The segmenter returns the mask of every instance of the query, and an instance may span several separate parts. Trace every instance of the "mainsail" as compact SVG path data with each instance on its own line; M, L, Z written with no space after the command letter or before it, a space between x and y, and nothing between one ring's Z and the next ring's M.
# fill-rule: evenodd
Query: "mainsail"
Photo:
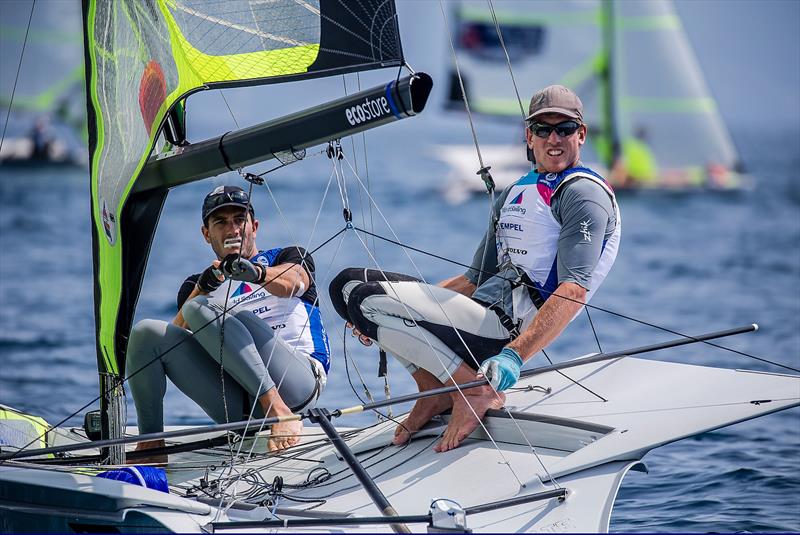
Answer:
M168 115L172 131L181 129L181 102L190 94L203 89L274 83L404 64L393 1L377 0L348 1L280 0L158 0L110 2L83 0L84 15L95 278L95 307L98 364L101 377L117 378L123 375L127 340L155 227L168 191L166 187L135 188Z
M585 158L611 170L616 159L645 147L657 168L658 177L649 177L667 184L702 186L707 178L727 180L719 175L739 170L740 164L733 143L708 88L680 21L669 0L650 0L646 2L623 2L591 0L574 0L525 2L493 2L491 7L484 2L465 0L457 5L451 30L457 58L472 110L489 115L521 118L523 111L516 97L495 22L499 27L523 101L521 106L527 110L527 99L534 90L550 84L563 84L574 89L583 101L590 132ZM461 94L455 73L451 78L450 103L461 108Z

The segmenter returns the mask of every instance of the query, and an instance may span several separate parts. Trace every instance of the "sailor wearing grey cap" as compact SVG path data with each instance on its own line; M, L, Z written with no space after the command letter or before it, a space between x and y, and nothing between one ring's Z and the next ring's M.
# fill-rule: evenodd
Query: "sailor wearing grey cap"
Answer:
M330 292L334 307L353 327L364 344L376 342L382 349L398 358L412 375L421 391L487 377L491 385L419 399L406 420L397 428L393 442L401 444L437 414L453 408L448 427L435 449L442 452L455 448L474 431L488 408L500 409L506 400L503 391L515 385L523 363L553 342L581 310L608 273L616 257L621 232L620 217L613 190L599 174L581 164L580 151L587 135L581 100L566 86L551 85L533 95L526 120L526 143L535 157L536 168L505 189L494 204L493 219L475 252L470 270L432 287L405 275L352 268L342 271L331 284Z
M201 209L203 239L211 246L215 258L203 272L188 277L179 290L177 300L178 313L171 323L152 319L141 320L132 330L127 358L129 382L136 407L140 434L163 431L163 401L167 377L219 424L251 417L282 416L313 406L325 385L329 362L328 339L321 321L311 255L298 246L260 250L255 243L259 225L248 193L236 186L219 186L206 196ZM279 451L298 443L302 425L298 420L273 425L268 443L269 451ZM164 445L160 440L140 444L140 450Z

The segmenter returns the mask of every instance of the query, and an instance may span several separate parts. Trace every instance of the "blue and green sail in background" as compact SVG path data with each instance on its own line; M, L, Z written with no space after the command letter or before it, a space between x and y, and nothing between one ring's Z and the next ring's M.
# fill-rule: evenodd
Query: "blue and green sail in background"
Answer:
M454 5L451 31L471 110L488 115L519 118L527 109L527 100L536 90L551 84L562 84L574 89L584 102L584 118L590 129L587 157L608 168L621 155L640 167L642 175L668 173L700 177L713 167L736 171L740 158L712 97L671 0L650 0L643 2L604 0L538 0L534 2L495 0L490 8L483 0L460 0ZM522 111L510 78L506 57L497 34L494 20L499 25L522 100ZM463 108L457 77L451 76L451 107Z

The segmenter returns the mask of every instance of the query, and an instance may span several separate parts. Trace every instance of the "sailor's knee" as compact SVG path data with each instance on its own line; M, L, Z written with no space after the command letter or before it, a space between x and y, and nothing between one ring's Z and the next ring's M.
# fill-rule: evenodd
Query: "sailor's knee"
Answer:
M196 318L202 320L201 311L203 308L208 307L208 297L202 295L186 301L181 308L181 312L187 323L192 324Z
M377 295L386 295L386 292L382 284L378 282L367 282L359 285L350 292L349 299L347 303L347 312L350 320L360 332L368 336L373 339L377 339L377 333L378 325L366 317L363 305L368 298Z
M153 344L162 339L166 330L166 322L154 319L143 319L135 324L131 330L129 337L127 355L126 357L129 362L135 362L138 357L144 354L143 348L149 347Z
M350 294L352 290L366 281L366 270L363 268L345 268L335 276L329 285L329 293L331 300L333 306L339 316L348 321L350 320L347 309Z
M164 322L160 320L150 319L143 319L136 323L131 330L129 338L129 344L132 344L140 340L163 335L164 329Z

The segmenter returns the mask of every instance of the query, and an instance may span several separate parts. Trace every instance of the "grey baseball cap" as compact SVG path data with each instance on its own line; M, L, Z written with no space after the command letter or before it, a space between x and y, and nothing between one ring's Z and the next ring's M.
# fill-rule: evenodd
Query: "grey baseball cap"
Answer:
M566 87L561 85L551 85L534 94L530 101L529 114L526 119L531 120L540 115L551 113L556 113L569 117L583 123L582 111L583 107L580 99L573 91Z

